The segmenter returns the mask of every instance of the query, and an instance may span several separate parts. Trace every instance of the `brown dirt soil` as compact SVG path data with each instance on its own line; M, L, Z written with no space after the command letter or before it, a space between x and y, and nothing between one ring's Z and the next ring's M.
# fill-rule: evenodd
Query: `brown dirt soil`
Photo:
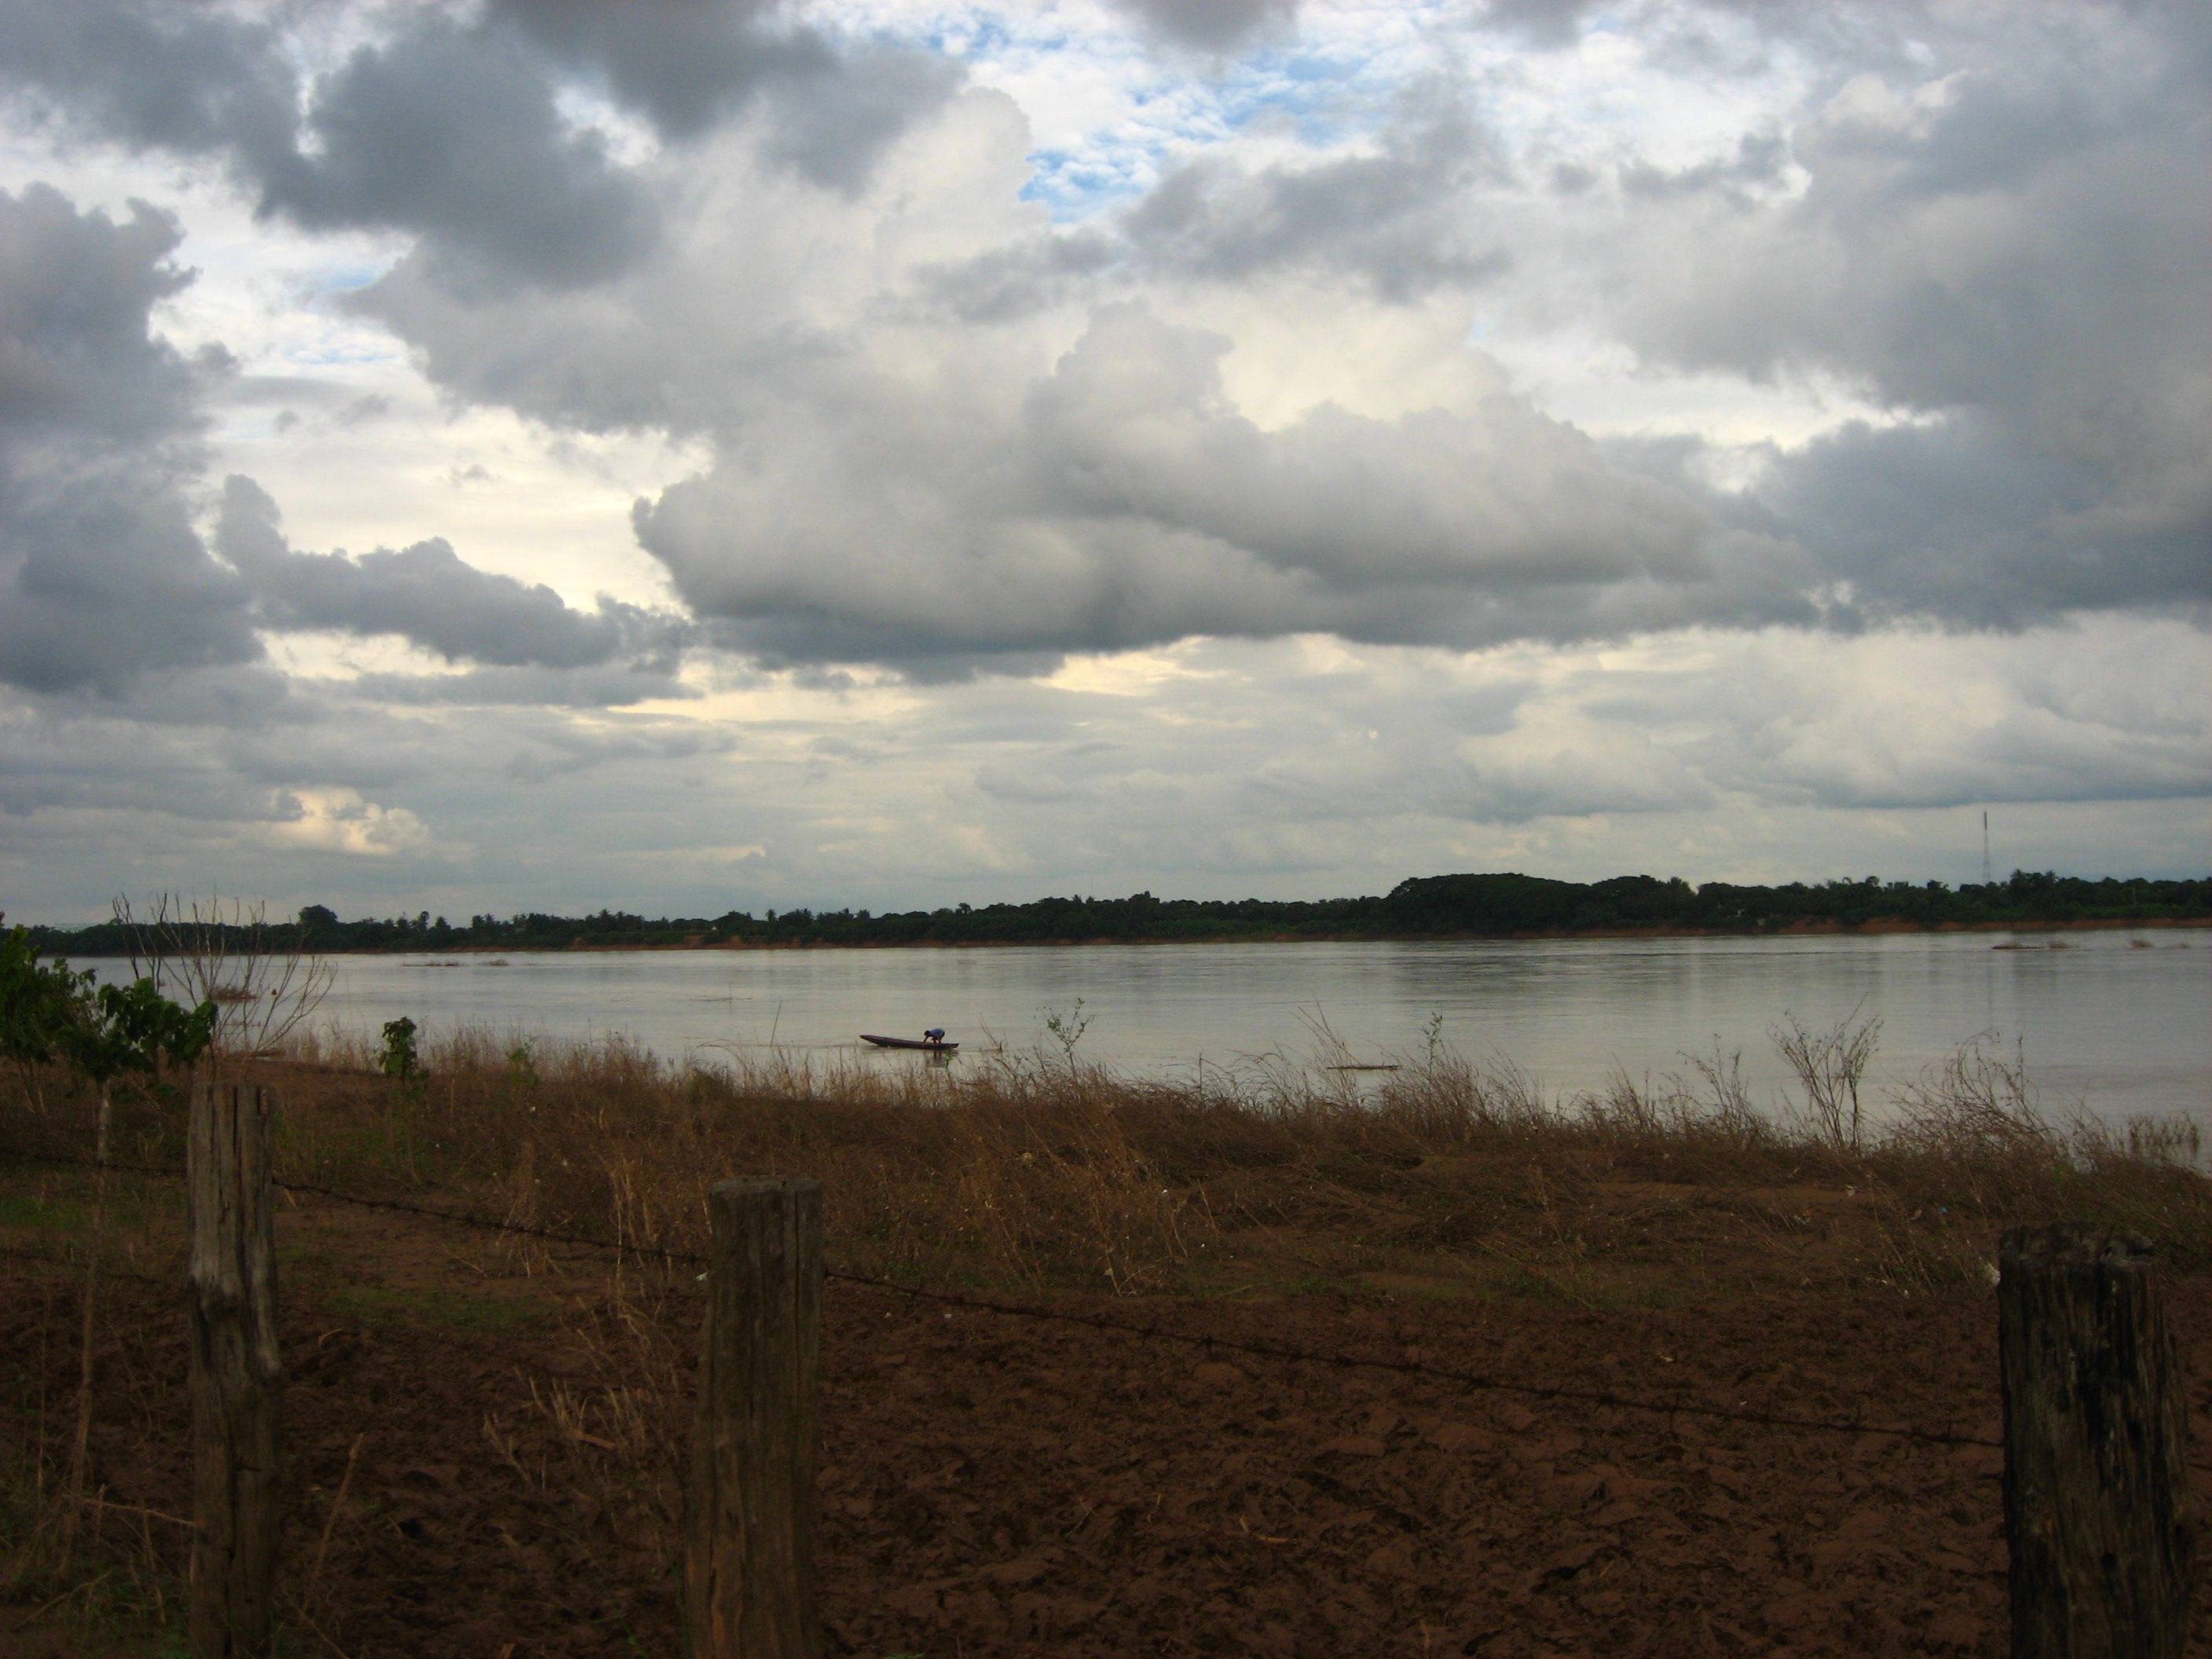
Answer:
M2006 1629L1996 1452L1548 1401L1375 1370L1270 1359L926 1303L878 1289L833 1283L826 1310L820 1571L830 1653L857 1655L1482 1656L2003 1653ZM491 1659L678 1651L676 1543L699 1301L693 1279L390 1216L313 1204L282 1217L289 1497L287 1651ZM1991 1299L1769 1288L1669 1310L1377 1292L1247 1300L1063 1297L1055 1304L1220 1339L1265 1341L1681 1402L1885 1421L1993 1438L1997 1429ZM180 1264L149 1249L105 1286L92 1484L106 1500L88 1544L173 1617L183 1534L164 1518L189 1511ZM11 1416L54 1464L73 1407L79 1274L16 1255L0 1257L0 1352ZM0 1659L161 1652L161 1632L40 1612L35 1597L0 1607ZM2212 1280L2177 1278L2172 1312L2188 1344L2212 1329Z

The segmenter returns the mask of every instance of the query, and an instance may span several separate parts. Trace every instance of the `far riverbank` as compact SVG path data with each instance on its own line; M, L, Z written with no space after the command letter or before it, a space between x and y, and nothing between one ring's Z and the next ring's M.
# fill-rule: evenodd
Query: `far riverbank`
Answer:
M1506 872L1408 878L1383 895L1309 900L1160 898L1146 890L1121 897L1078 895L886 912L865 908L730 909L716 916L651 916L606 908L575 916L539 911L471 914L459 924L429 911L346 921L327 905L307 904L291 919L270 918L253 907L213 908L173 899L154 907L159 923L125 910L112 921L78 928L32 927L31 942L43 952L75 957L142 955L216 944L227 951L519 951L598 947L753 948L823 945L878 948L924 945L1222 944L1717 938L2047 928L2081 924L2129 927L2212 922L2212 878L2084 878L2016 871L2004 880L1958 885L1875 878L1761 885L1629 875L1585 884Z

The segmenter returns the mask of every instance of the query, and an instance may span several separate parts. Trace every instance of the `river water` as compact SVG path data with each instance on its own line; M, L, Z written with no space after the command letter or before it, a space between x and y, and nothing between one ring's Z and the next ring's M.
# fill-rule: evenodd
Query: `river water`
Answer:
M1786 1016L1818 1027L1854 1018L1881 1020L1881 1047L1869 1073L1876 1097L1978 1036L2022 1054L2046 1109L2081 1104L2109 1118L2148 1112L2212 1120L2212 932L2175 929L2118 933L911 949L341 957L319 1021L361 1036L403 1014L432 1034L466 1025L489 1029L500 1040L588 1039L621 1033L667 1056L784 1049L870 1055L867 1064L922 1064L919 1058L860 1050L860 1031L914 1036L941 1024L966 1046L965 1066L994 1041L1060 1054L1045 1021L1086 1021L1076 1054L1133 1074L1182 1076L1273 1055L1297 1064L1323 1061L1321 1025L1363 1062L1421 1054L1433 1020L1443 1042L1473 1057L1506 1056L1554 1095L1601 1088L1617 1069L1639 1079L1687 1071L1686 1054L1740 1048L1754 1099L1773 1103L1787 1075L1767 1033Z

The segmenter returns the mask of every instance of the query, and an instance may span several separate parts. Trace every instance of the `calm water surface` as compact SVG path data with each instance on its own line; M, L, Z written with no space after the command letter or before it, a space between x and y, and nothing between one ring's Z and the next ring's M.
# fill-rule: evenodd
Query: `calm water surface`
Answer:
M1320 1058L1313 1023L1322 1022L1363 1060L1421 1053L1430 1018L1441 1013L1443 1041L1473 1056L1508 1056L1553 1094L1601 1087L1616 1069L1640 1078L1686 1070L1686 1052L1741 1048L1755 1098L1773 1101L1785 1076L1766 1034L1785 1015L1820 1026L1856 1016L1884 1022L1873 1079L1893 1085L1984 1032L2021 1048L2046 1108L2081 1102L2104 1115L2155 1111L2212 1119L2212 932L2166 930L2129 933L1899 935L1871 938L1727 939L514 954L506 958L342 956L322 1019L361 1035L403 1013L434 1033L471 1024L515 1037L592 1038L620 1032L668 1056L769 1048L854 1054L861 1030L909 1036L941 1024L973 1054L995 1039L1018 1049L1045 1042L1048 1012L1090 1020L1078 1054L1133 1073L1175 1076L1272 1054L1303 1062ZM924 1064L915 1057L866 1052L876 1065Z

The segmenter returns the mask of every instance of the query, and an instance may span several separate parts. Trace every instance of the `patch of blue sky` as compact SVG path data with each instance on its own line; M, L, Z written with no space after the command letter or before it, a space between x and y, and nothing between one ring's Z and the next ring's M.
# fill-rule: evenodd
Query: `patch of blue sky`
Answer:
M1357 112L1375 105L1376 91L1367 64L1302 53L1273 60L1259 59L1249 64L1247 72L1224 84L1216 110L1224 128L1240 131L1262 117L1291 118L1303 138L1310 132L1316 146L1335 143L1358 118Z
M384 276L390 268L391 260L378 262L353 262L316 269L307 279L316 291L325 294L342 295L354 293L367 288Z
M1033 174L1023 197L1045 205L1058 223L1081 221L1124 204L1150 187L1176 159L1234 139L1256 128L1278 130L1318 155L1355 141L1383 124L1403 78L1377 74L1373 64L1310 50L1257 54L1215 80L1179 76L1132 82L1122 87L1117 119L1080 134L1073 143L1042 145L1028 156Z
M1015 35L1002 16L992 12L973 9L946 16L908 37L913 42L949 57L964 60L995 58L1013 48Z
M355 368L365 366L386 366L405 363L407 356L404 348L387 336L369 331L348 331L336 337L322 337L308 341L285 343L269 355L280 362L298 369L325 368Z
M1019 193L1021 199L1046 206L1054 224L1079 223L1140 197L1158 179L1158 154L1150 148L1133 147L1117 150L1093 150L1078 155L1038 150L1028 158L1032 170L1030 179Z
M1233 61L1208 63L1158 50L1125 15L1083 5L1030 9L911 0L818 0L805 11L817 21L848 31L893 38L957 58L969 67L972 84L1002 89L1024 108L1036 137L1024 195L1063 224L1094 217L1137 197L1178 160L1258 130L1319 154L1359 138L1380 125L1400 92L1446 62L1465 26L1450 0L1314 10L1301 17L1295 39L1258 44Z

